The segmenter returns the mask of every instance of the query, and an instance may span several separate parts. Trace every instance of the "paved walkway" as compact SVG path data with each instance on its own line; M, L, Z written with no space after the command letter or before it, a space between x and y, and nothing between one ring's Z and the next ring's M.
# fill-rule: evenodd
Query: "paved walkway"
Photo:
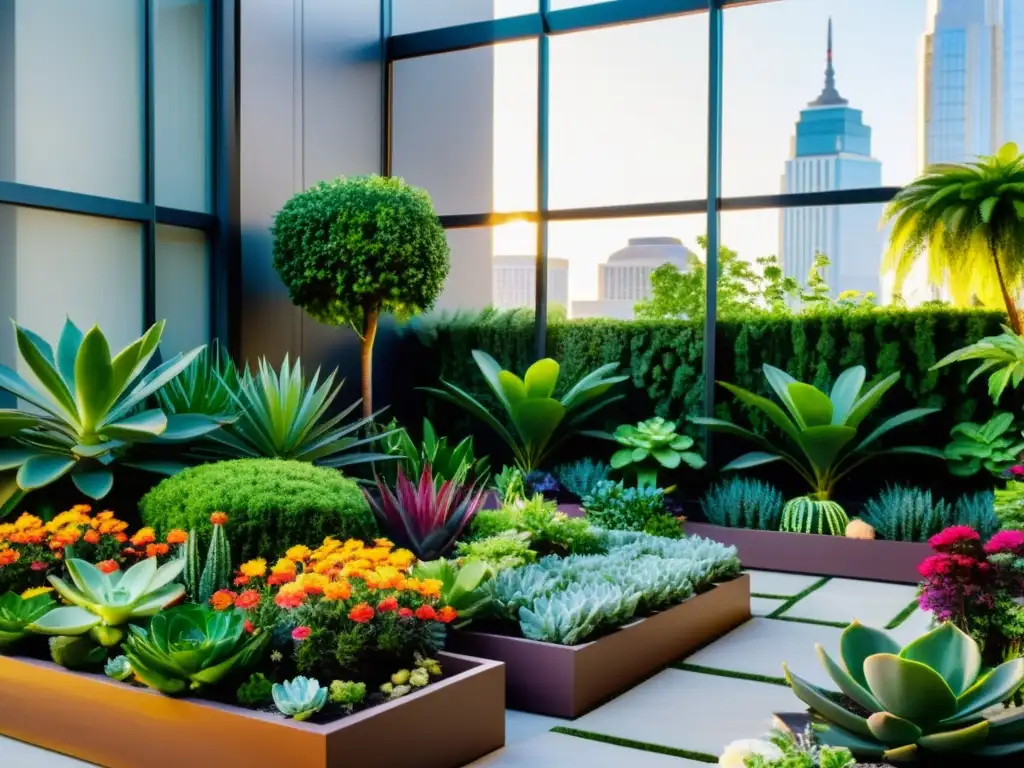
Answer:
M915 587L767 572L751 571L753 619L710 645L573 722L512 711L507 712L507 747L471 764L475 768L681 768L715 763L723 746L734 739L760 737L770 729L772 711L794 711L803 707L782 681L781 661L788 662L794 672L823 687L834 688L817 661L813 646L819 642L835 656L841 630L853 617L868 625L889 629L903 643L927 630L929 617L914 607ZM4 768L71 768L85 763L0 737L0 765Z

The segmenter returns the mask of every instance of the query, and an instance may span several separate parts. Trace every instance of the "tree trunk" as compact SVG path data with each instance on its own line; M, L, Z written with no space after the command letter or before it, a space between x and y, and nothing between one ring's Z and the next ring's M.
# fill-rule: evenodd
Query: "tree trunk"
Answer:
M379 308L364 308L364 313L361 356L361 371L362 377L361 384L363 417L369 417L373 414L372 393L372 377L373 347L379 320Z
M990 241L989 246L996 270L1003 298L1009 318L1011 327L1018 336L1022 335L1022 328L1020 314L1017 308L1015 300L1007 288L999 260L998 254L998 250L995 243Z

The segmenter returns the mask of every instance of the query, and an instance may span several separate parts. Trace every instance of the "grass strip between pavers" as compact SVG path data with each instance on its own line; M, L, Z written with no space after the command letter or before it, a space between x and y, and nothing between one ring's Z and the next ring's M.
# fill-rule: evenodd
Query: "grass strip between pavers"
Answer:
M626 739L562 726L552 727L551 732L590 740L602 743L628 748L713 764L718 764L718 757L705 753L669 747Z
M772 620L807 624L845 629L852 622L835 622L831 621L800 617L778 616L769 616L768 618Z
M787 687L789 686L783 677L777 677L715 668L683 662L677 662L671 667L679 670L731 678L748 681L765 683Z
M807 587L796 595L792 596L768 615L767 618L776 618L780 616L787 610L788 610L805 597L824 586L830 580L829 577L824 577Z
M755 597L760 598L786 601L791 599L792 595L787 595L764 593L760 593L752 592L750 597Z
M893 619L885 626L885 629L890 630L897 628L913 614L918 607L918 601L915 600L907 606Z

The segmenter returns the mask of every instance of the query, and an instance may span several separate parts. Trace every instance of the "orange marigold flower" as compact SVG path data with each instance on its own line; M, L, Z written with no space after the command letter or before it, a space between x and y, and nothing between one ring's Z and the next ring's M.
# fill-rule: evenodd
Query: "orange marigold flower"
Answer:
M0 567L12 564L18 560L21 554L16 550L7 548L5 549L0 549Z
M299 593L279 592L275 597L274 601L277 606L286 609L298 608L304 601L304 593Z
M282 573L272 573L266 580L267 585L274 586L288 583L294 580L295 576L294 574Z
M357 623L368 623L374 616L374 609L364 602L363 601L351 609L348 615L348 618Z
M374 540L374 545L377 547L381 547L390 549L394 547L394 544L387 538L382 537Z
M296 583L300 584L306 593L312 595L323 594L325 588L329 582L328 578L321 574L311 572L302 574L297 578Z
M401 570L407 570L415 560L415 555L410 551L406 549L399 549L392 552L388 558L388 563L392 566Z
M458 612L451 606L445 606L437 612L437 621L447 624L455 620L458 616Z
M242 586L247 585L250 581L250 577L242 575L234 578L233 584L237 586Z
M86 543L94 545L100 542L100 534L95 530L89 530L84 534L83 539Z
M227 514L218 511L211 514L210 519L211 524L216 525L223 525L228 522L228 518Z
M381 566L377 568L375 573L379 580L380 588L384 589L388 588L401 589L404 585L405 579L404 575L395 568L391 566Z
M240 566L239 570L242 575L249 577L262 577L266 574L267 568L266 560L262 558L248 560Z
M43 527L41 519L28 513L22 513L14 523L15 529L23 531Z
M236 594L230 590L224 589L216 591L211 597L210 602L211 606L217 611L223 611L233 606L236 598Z
M416 618L425 621L435 620L437 618L437 614L432 606L425 604L415 610L414 614Z
M110 559L99 562L96 567L102 572L106 574L109 574L119 570L119 565L115 560Z
M146 546L146 556L151 558L160 556L167 555L169 551L169 546L165 543L152 543Z
M138 547L145 546L156 541L155 531L152 527L144 527L135 533L130 539L133 546Z
M261 600L261 596L259 592L255 590L250 589L242 592L235 598L235 606L244 610L248 610L257 607Z
M173 529L167 534L166 539L167 544L172 545L177 545L186 543L188 538L187 532L181 529Z
M424 579L421 583L418 590L421 596L429 598L439 598L443 584L442 580L432 579Z
M324 599L331 601L346 600L350 598L352 593L352 589L350 583L343 579L339 581L328 583L324 588Z
M292 561L285 558L279 558L271 569L272 573L276 574L280 573L285 574L290 574L294 576L297 570L296 564Z
M285 554L285 558L294 562L304 562L309 559L311 552L309 548L303 545L297 545L288 549Z
M81 514L86 514L90 513L92 509L90 505L86 504L77 504L72 507L69 511Z
M105 521L110 520L114 517L114 512L110 510L104 510L96 515L94 522L97 521L101 522Z
M48 546L51 551L55 551L62 550L66 546L65 542L58 537L54 537L49 541Z
M291 637L292 635L293 640L301 642L309 637L311 633L311 629L307 626L298 626L292 630Z
M117 533L113 535L114 540L119 543L125 543L127 540L127 535L123 533Z
M408 618L413 616L413 612L410 608L403 607L398 610L398 616L404 618Z
M392 596L381 600L377 605L377 611L381 613L385 613L397 611L398 607L398 602L396 598Z

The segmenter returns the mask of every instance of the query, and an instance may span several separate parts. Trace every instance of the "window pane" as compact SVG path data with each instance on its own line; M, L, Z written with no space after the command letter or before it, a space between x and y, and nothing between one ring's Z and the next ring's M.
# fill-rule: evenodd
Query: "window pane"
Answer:
M433 0L429 2L422 0L392 0L392 33L396 35L409 33L538 12L539 8L538 0Z
M551 40L550 196L551 208L569 208L703 198L706 194L706 163L708 55L707 13L556 36Z
M435 307L435 311L478 310L493 306L505 309L534 306L535 274L527 264L535 265L536 243L536 225L528 222L516 222L492 227L466 228L448 230L447 235L451 253L451 269L444 290Z
M155 114L155 196L157 205L206 212L210 210L211 153L209 140L211 116L211 36L207 27L211 0L155 0L154 104Z
M637 304L652 297L652 276L659 267L669 264L686 273L693 267L692 258L702 252L697 240L706 230L706 214L682 216L555 222L549 224L549 251L551 262L564 264L567 300L563 305L570 319L606 317L628 320L635 319ZM561 297L553 289L549 293L548 315L556 318Z
M142 225L78 215L0 205L0 286L0 303L5 314L52 343L56 341L67 315L84 331L96 323L103 330L114 354L140 335L143 321L142 252ZM12 333L0 333L0 361L10 364L15 358Z
M122 0L6 0L0 4L0 179L134 201L142 200L143 191L143 52L141 3Z
M536 203L537 41L528 40L396 62L394 66L392 173L428 190L440 215L533 210Z
M204 232L159 224L156 234L156 317L167 321L161 343L161 351L165 359L178 353L185 352L210 341L210 278L207 240Z
M927 70L923 57L929 21L924 0L789 0L726 9L724 21L723 140L723 192L725 197L902 185L914 177L923 166L922 143L925 129L921 73ZM983 8L988 3L958 3ZM966 159L966 151L954 159Z

